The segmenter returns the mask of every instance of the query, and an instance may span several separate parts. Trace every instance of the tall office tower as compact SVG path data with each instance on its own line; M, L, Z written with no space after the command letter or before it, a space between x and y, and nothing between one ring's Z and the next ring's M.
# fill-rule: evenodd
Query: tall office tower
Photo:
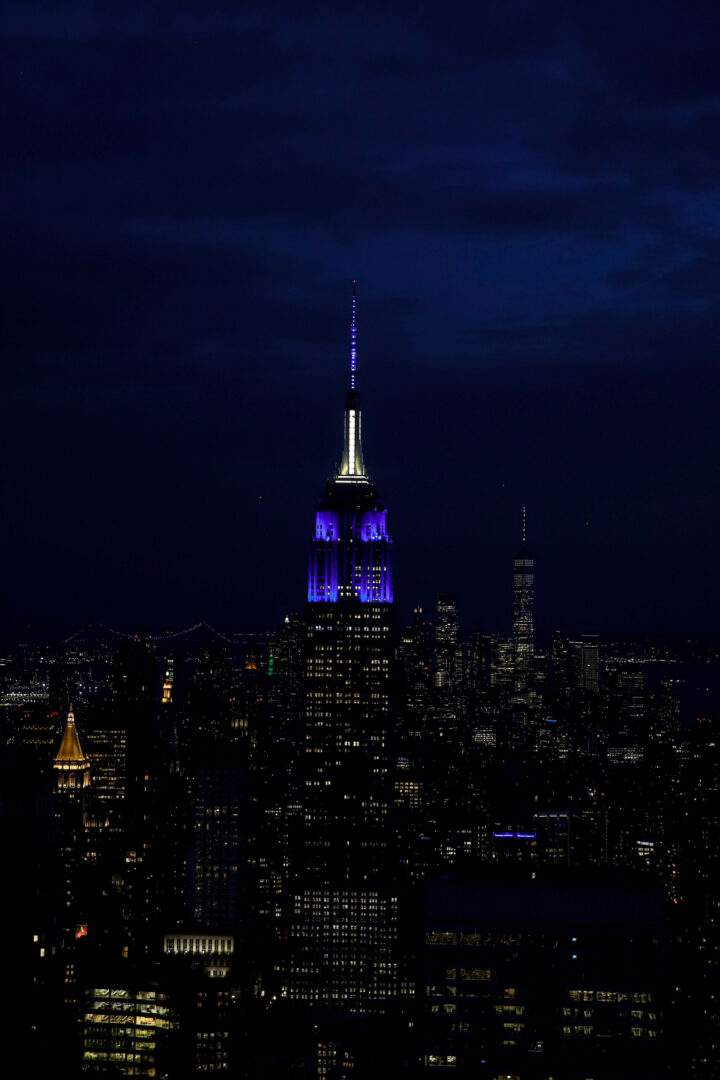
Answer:
M73 1022L76 1018L79 1005L76 954L77 924L88 900L85 878L83 872L86 836L86 802L90 784L90 763L82 749L76 727L73 709L70 705L60 746L53 765L55 780L55 791L53 812L55 840L57 849L56 880L60 945L58 957L62 966L62 993L64 1009Z
M92 765L92 784L95 803L106 804L114 809L123 805L127 795L127 731L120 727L105 727L97 724L93 727L88 729L86 741Z
M456 601L454 597L442 594L437 598L435 628L435 687L442 689L456 688L462 674L462 659L459 638L459 621Z
M177 1027L168 995L153 986L119 985L113 979L104 981L103 987L90 987L86 989L82 1031L82 1071L98 1075L145 1077L165 1077L169 1076L168 1059L172 1033Z
M552 698L556 704L566 701L570 694L571 688L574 682L573 673L573 664L574 656L571 643L561 632L556 630L552 634L551 657L551 686Z
M599 690L599 638L595 635L583 635L580 641L571 642L575 665L574 676L576 686L585 691L596 694Z
M524 689L527 685L534 649L534 611L535 605L534 582L534 560L529 552L527 536L527 509L522 506L521 546L513 561L513 634L514 644L516 689Z
M251 797L256 813L255 833L251 840L251 863L255 876L255 903L257 912L274 934L285 897L289 870L289 824L299 811L296 789L295 760L304 688L304 653L305 621L299 614L292 613L286 617L269 644L263 722L256 725L250 736L249 771Z
M434 659L433 652L433 629L431 621L425 617L422 607L418 606L413 610L412 621L401 633L398 648L398 656L406 684L406 693L412 702L416 696L421 699L423 709L426 704L428 692L433 682Z
M95 864L101 859L108 863L117 861L124 848L123 841L127 816L127 732L122 728L110 728L103 725L104 717L96 717L94 726L88 728L84 736L91 764L92 776L91 795L85 815L88 859Z
M127 944L131 957L152 951L155 934L182 916L182 879L180 857L185 847L189 816L184 779L173 770L173 749L166 734L175 711L174 703L160 704L164 670L152 640L136 636L122 642L114 651L112 670L113 700L109 723L113 729L126 731L125 758L126 793L122 813L125 860L117 873L118 889L122 890L126 920Z
M310 550L305 650L305 689L298 773L301 810L290 912L288 985L281 991L292 1000L371 1013L398 996L399 972L393 949L398 933L397 892L388 888L388 740L391 716L391 616L393 599L387 512L365 468L361 443L361 415L357 384L357 343L356 298L353 286L349 385L346 398L343 454L336 474L329 480L316 515L315 534Z
M175 1061L183 1064L180 1072L171 1071L170 1076L196 1076L200 1074L235 1076L241 1074L240 1063L233 1058L243 1041L245 1075L258 1075L247 1069L248 1048L246 1040L242 1039L242 1012L245 1002L241 987L243 976L234 971L235 940L232 934L193 933L175 931L164 936L162 973L164 981L170 991L170 1002L178 1024L178 1033L174 1041ZM247 954L242 952L242 964L247 965Z
M141 850L145 841L149 819L146 805L156 763L155 721L160 671L153 644L136 637L122 642L114 653L112 671L112 714L107 725L114 730L126 732L126 740L116 737L118 748L122 747L122 756L116 759L115 765L123 770L122 784L127 802L129 835L136 850Z
M422 607L415 607L412 622L401 633L398 640L396 673L401 682L399 697L405 711L400 726L402 734L397 752L412 761L423 757L426 743L428 713L431 703L431 695L434 682L434 638L432 622L425 618Z
M475 697L482 694L490 685L490 660L487 644L488 640L487 635L475 632L469 638L466 655L465 670L465 681L469 693Z
M186 915L194 925L205 930L226 930L238 928L246 913L248 835L250 830L247 765L244 749L225 743L212 750L207 759L195 768L192 783L192 822L186 897Z
M515 645L513 639L501 637L494 635L488 635L486 639L489 656L489 680L491 688L498 690L505 691L512 688L514 680L514 673Z

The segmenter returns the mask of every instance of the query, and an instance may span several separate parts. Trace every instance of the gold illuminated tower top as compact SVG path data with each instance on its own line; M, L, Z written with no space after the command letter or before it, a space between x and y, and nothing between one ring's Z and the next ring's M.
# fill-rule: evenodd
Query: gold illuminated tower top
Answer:
M162 704L165 705L172 704L172 695L174 678L173 665L173 661L169 660L165 673L162 689Z
M55 758L53 767L55 771L56 783L56 789L80 789L90 785L90 764L82 749L75 723L74 711L71 705L68 711L66 725L58 752Z

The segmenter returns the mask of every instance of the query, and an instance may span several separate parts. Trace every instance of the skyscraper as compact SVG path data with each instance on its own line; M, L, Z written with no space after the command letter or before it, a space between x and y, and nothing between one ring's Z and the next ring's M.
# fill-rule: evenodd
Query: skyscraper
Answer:
M459 631L459 622L457 604L455 598L441 593L437 599L435 625L435 686L440 689L456 689L462 669Z
M310 553L305 631L305 687L299 768L301 816L289 927L290 957L286 995L293 1000L346 1008L353 1012L374 1012L397 994L398 972L392 946L397 936L397 896L388 885L388 741L391 713L391 617L393 597L387 512L365 467L361 441L361 414L357 383L357 339L356 292L353 284L349 377L345 408L343 453L336 474L330 478L318 509Z
M82 749L76 727L73 707L70 706L60 746L53 765L55 782L54 805L54 828L56 848L56 886L59 905L59 920L58 933L61 944L63 1005L67 1015L72 1021L76 1020L79 1003L77 980L76 946L78 933L76 926L88 899L85 877L83 872L86 840L86 802L91 781L89 761Z
M243 749L224 745L221 759L216 747L209 748L194 770L192 778L192 823L187 876L186 913L194 925L203 929L236 929L241 921L245 912L249 822L247 766Z
M306 621L306 689L304 707L304 798L307 827L304 839L306 866L326 867L329 848L342 865L335 866L342 880L371 871L383 842L383 826L387 809L386 786L386 742L390 708L390 617L393 598L387 513L365 468L361 442L361 415L357 385L357 347L356 296L353 290L349 385L346 398L343 453L337 473L330 479L316 515L315 536L311 544Z
M575 673L577 684L582 690L592 693L597 693L599 688L599 640L597 635L583 635L580 641L572 643L575 657Z
M534 648L534 561L528 548L527 531L527 508L522 506L521 545L513 560L513 629L516 690L524 690L527 685Z
M59 750L55 758L53 767L55 771L56 790L64 792L72 792L79 791L90 784L90 764L81 747L76 727L73 706L69 707L66 725Z

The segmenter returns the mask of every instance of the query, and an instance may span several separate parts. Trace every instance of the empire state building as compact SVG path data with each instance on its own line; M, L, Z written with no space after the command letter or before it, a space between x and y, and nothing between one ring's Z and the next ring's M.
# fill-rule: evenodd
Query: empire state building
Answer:
M401 991L394 947L398 929L398 899L391 886L393 857L389 845L388 740L391 723L391 625L392 603L391 543L386 510L366 469L362 445L362 416L358 391L357 298L353 282L348 384L345 401L343 450L339 465L327 484L315 516L315 527L310 549L305 630L305 685L302 740L299 765L301 820L297 845L289 928L290 964L286 994L293 1000L345 1008L352 1012L377 1012Z
M330 479L316 515L315 536L312 543L308 581L308 600L310 604L339 605L327 610L355 621L365 612L378 619L393 599L390 560L390 539L387 529L387 513L365 468L362 447L362 415L357 384L357 300L355 283L353 283L349 375L344 417L344 442L341 460L335 475Z

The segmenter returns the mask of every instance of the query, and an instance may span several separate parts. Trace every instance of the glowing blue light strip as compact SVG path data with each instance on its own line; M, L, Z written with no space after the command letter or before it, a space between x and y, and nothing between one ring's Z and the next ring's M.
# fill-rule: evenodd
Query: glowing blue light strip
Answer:
M357 282L353 279L352 286L352 310L351 321L350 344L350 390L356 390L357 361L357 301L356 292Z
M393 603L393 594L390 537L387 530L387 511L373 510L355 514L343 525L339 511L324 509L316 513L315 537L311 546L308 575L308 600L312 603L337 603L342 597L355 596L361 603L388 604Z
M537 835L535 832L528 832L530 833L509 831L505 832L494 832L492 834L493 838L503 838L526 839L536 839Z

